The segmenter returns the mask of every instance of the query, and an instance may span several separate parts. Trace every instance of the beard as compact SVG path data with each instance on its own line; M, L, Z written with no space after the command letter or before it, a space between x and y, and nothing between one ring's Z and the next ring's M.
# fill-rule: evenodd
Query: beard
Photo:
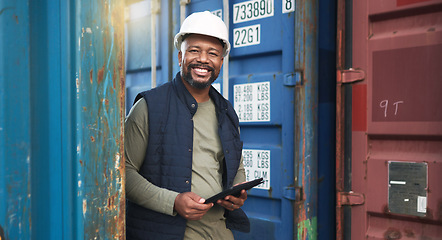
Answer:
M199 89L204 89L208 87L217 79L218 75L218 74L215 73L215 69L209 66L201 64L189 64L187 67L187 71L185 72L183 71L183 67L181 67L181 75L183 79L193 87ZM211 75L208 81L206 82L200 82L196 81L192 78L191 71L193 67L197 67L209 69L211 73Z

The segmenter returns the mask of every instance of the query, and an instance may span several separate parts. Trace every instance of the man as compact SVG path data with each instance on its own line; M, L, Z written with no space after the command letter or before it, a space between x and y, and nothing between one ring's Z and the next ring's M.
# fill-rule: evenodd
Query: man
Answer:
M178 58L181 70L172 81L153 89L139 94L126 120L125 132L127 214L127 239L234 239L230 229L248 232L250 228L248 218L240 208L248 197L244 189L239 197L229 196L215 203L205 204L205 199L227 188L245 181L245 174L241 157L242 145L239 135L239 121L231 104L211 86L218 76L225 56L229 53L230 47L227 29L221 19L206 11L195 13L186 18L182 25L179 33L175 36L175 45L179 51Z

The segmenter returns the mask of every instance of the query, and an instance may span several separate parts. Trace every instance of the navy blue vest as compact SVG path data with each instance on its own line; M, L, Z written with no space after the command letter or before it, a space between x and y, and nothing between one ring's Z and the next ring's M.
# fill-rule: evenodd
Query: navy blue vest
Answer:
M196 101L185 87L178 72L173 81L148 91L142 92L136 97L135 102L142 98L146 100L148 106L149 122L149 136L145 159L139 171L142 176L155 185L178 192L189 192L191 188L192 162L193 136L193 116L196 112L198 105ZM128 200L126 213L127 239L183 239L187 221L179 215L171 216L152 211L136 204ZM212 86L208 94L215 104L219 126L219 133L225 157L223 179L224 188L231 187L240 163L242 147L238 129L239 123L237 116L231 104L220 95ZM249 232L250 226L247 216L242 210L226 211L226 224L229 229Z

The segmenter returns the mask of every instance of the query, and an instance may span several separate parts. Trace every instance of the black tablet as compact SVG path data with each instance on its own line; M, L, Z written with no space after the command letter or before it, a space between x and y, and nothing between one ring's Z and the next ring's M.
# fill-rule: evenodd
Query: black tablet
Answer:
M237 185L223 191L207 199L206 199L205 203L215 203L218 199L222 199L227 196L230 195L232 195L236 197L240 196L240 193L242 189L248 190L262 183L263 183L263 178L258 178L260 179L257 179L240 184Z

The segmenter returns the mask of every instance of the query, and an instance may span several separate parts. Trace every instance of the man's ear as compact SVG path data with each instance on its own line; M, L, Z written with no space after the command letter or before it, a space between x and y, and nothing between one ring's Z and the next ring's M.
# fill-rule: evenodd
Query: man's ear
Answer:
M181 67L182 57L182 53L180 50L178 53L179 66Z

